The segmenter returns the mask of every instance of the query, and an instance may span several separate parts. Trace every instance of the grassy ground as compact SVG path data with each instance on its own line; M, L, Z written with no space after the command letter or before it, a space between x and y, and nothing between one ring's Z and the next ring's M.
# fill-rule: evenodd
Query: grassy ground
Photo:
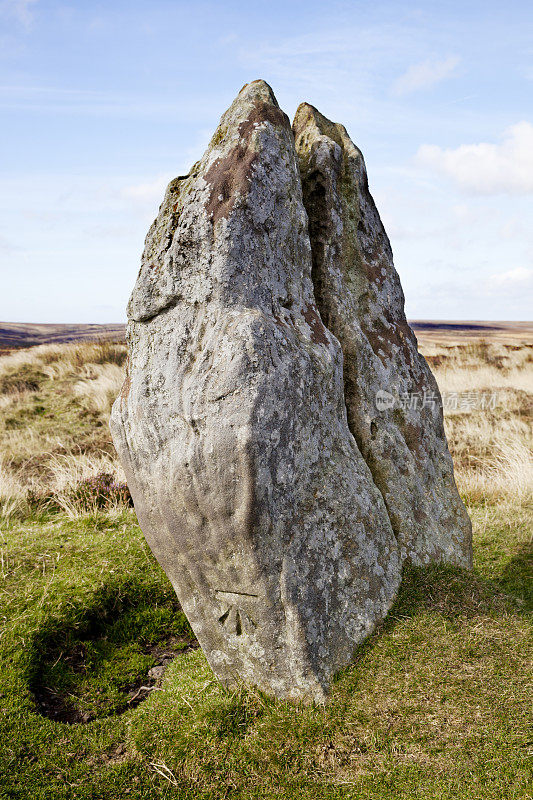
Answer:
M353 664L338 676L326 707L307 707L273 701L253 691L225 692L215 683L166 578L148 550L129 504L106 428L110 402L120 384L124 347L110 344L47 346L0 357L0 575L0 798L92 798L96 800L127 798L384 798L412 800L529 798L533 736L530 726L532 631L531 531L532 525L531 403L533 388L531 347L471 343L466 346L425 346L443 393L458 394L457 408L449 408L446 421L460 485L474 523L475 569L470 573L444 567L405 571L400 597L385 622L358 652ZM497 394L495 407L480 408L479 398L486 393Z

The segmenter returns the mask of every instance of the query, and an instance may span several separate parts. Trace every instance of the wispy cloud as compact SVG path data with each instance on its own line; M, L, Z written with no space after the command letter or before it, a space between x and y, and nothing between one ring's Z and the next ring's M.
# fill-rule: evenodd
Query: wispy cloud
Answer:
M199 131L195 141L189 147L184 150L181 165L177 164L172 173L168 172L140 182L124 186L119 194L130 204L153 211L162 201L165 190L171 180L180 175L188 174L191 167L201 156L208 144L211 137L212 131L205 129Z
M4 236L0 235L0 252L6 254L12 253L20 248L13 244L7 239Z
M151 207L157 202L161 202L166 188L170 181L175 176L169 173L159 176L152 180L130 185L123 188L121 193L124 198L139 204L143 206L147 205Z
M248 43L238 49L240 61L257 76L261 75L275 81L277 87L284 87L288 93L313 90L314 94L346 96L359 105L361 100L372 95L374 86L399 58L405 61L412 50L417 48L418 30L395 23L379 24L361 21L358 25L349 24L332 26L325 22L323 27L315 31L263 41L253 40L253 46Z
M39 0L1 0L0 5L0 16L14 19L26 27L30 26L33 20L33 15L32 8Z
M451 55L442 60L427 60L423 62L411 65L406 72L396 79L392 86L392 93L396 96L404 96L420 90L426 89L444 80L453 76L461 60L457 55Z
M528 269L523 267L516 268L491 275L488 280L488 288L497 290L513 288L518 288L523 291L526 286L533 285L533 269Z
M171 98L165 97L159 98L126 93L116 94L110 92L72 88L32 85L0 85L0 108L12 111L16 110L49 114L68 114L118 117L122 116L145 117L161 117L197 120L205 110L205 103L199 98L190 100L185 107L177 103Z
M282 38L274 43L254 43L253 47L246 45L240 49L240 60L259 75L266 75L277 80L277 86L281 82L285 83L325 87L329 90L334 90L342 79L351 72L354 51L358 49L358 34L351 32L335 32L323 31L319 34L311 33ZM359 74L368 68L368 60L361 58Z
M461 190L475 194L496 194L503 193L513 195L533 193L533 125L525 120L505 130L501 144L485 143L462 145L455 149L446 149L433 145L422 145L418 151L415 159L419 164L445 175L453 180Z

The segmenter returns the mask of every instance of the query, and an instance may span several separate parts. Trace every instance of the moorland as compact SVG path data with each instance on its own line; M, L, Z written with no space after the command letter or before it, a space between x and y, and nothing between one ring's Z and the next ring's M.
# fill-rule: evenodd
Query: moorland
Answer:
M387 619L358 651L352 664L336 678L326 706L303 706L274 701L254 690L225 691L215 682L168 581L151 554L139 528L108 431L108 414L122 382L126 350L122 340L56 342L14 349L8 344L0 358L0 666L0 798L98 798L213 798L367 798L418 800L521 800L530 796L532 739L530 727L532 632L531 534L533 527L533 345L523 329L498 334L489 328L469 332L429 327L418 329L420 345L437 378L445 405L445 423L459 488L471 516L474 530L474 568L471 572L438 565L425 569L405 568L402 590Z

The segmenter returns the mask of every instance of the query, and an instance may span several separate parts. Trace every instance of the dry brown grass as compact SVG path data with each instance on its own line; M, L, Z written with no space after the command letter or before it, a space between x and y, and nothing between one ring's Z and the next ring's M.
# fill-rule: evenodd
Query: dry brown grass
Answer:
M81 482L100 473L112 473L118 482L124 479L109 436L108 421L111 406L120 389L126 352L125 344L100 342L45 345L18 351L0 357L0 510L5 515L20 511L31 497L55 495L61 507L75 515L77 506L71 498L71 490ZM507 344L481 340L442 344L424 340L421 349L431 365L444 398L456 394L456 408L445 406L445 423L460 490L472 502L501 499L523 504L530 504L533 491L533 346L527 343Z
M533 346L529 344L493 344L482 340L464 345L427 345L424 353L433 370L445 401L445 427L455 466L458 486L467 499L473 501L505 499L518 503L530 504L533 496ZM458 394L457 408L450 407L450 399Z
M29 502L54 496L58 506L71 514L76 513L76 502L72 498L72 490L82 482L101 473L113 474L118 482L125 480L109 436L108 421L111 406L120 389L126 352L125 344L110 342L44 345L14 352L0 357L0 514L5 516L24 510Z

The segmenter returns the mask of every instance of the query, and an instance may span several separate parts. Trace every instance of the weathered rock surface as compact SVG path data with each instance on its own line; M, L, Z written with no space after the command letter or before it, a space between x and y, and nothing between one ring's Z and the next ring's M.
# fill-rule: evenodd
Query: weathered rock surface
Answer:
M338 340L324 326L316 306L311 275L311 250L293 137L289 123L266 84L260 81L245 86L223 118L203 158L188 176L170 183L158 216L148 235L141 270L128 308L129 370L123 389L113 408L111 427L143 531L170 580L217 677L228 686L243 680L279 697L323 700L331 675L348 663L357 645L386 614L400 583L399 551L383 499L348 427L343 390L342 352Z
M416 338L405 320L403 292L393 262L390 244L369 191L364 159L341 125L330 122L306 102L299 107L293 124L313 253L313 280L318 308L324 324L338 339L343 349L345 396L349 426L382 494L403 556L420 565L437 559L462 566L471 566L471 523L457 490L443 426L442 404L437 384L424 358L418 352Z

